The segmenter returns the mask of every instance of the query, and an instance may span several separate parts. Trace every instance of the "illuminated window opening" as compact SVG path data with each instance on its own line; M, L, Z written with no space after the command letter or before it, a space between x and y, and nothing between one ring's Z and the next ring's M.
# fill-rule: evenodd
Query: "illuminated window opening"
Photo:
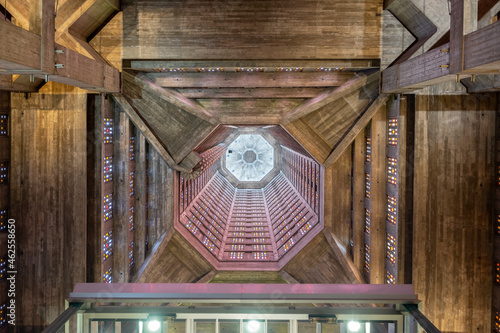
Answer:
M113 134L114 130L113 119L109 118L105 118L103 124L103 142L106 144L112 144L113 142Z
M113 240L112 231L109 231L103 235L103 244L102 249L103 261L105 261L110 258L111 255L112 257L113 251Z
M365 232L368 236L370 235L371 227L371 211L365 208Z
M112 219L113 215L113 194L109 194L104 196L103 205L103 216L104 222L106 222Z
M398 120L397 118L395 119L388 119L388 144L391 145L397 145L398 141Z
M113 180L113 156L108 156L103 158L103 178L104 184Z
M7 136L9 135L8 130L8 119L9 115L7 114L0 114L0 136Z
M364 260L364 269L367 274L371 273L370 272L370 247L369 245L365 243Z
M103 282L106 283L112 283L113 279L112 278L112 268L107 269L103 275Z
M6 232L7 230L8 214L8 210L6 209L2 209L4 210L0 210L0 232Z
M386 257L391 264L394 265L396 264L396 250L397 252L396 243L396 238L392 235L388 233L387 234L387 246Z
M386 283L389 284L396 284L396 279L393 274L392 274L388 271L386 271Z
M8 184L9 182L9 162L7 161L0 161L0 184Z
M387 222L394 226L398 225L397 224L397 201L395 197L391 196L387 196Z
M397 183L397 159L393 158L388 158L388 182L391 184L396 185Z
M0 281L3 280L4 280L8 277L6 275L7 269L7 255L2 256L4 257L0 257Z

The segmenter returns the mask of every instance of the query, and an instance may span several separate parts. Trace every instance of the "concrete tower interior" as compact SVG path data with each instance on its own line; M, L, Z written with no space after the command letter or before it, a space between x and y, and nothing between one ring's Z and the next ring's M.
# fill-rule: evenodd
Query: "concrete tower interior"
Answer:
M406 292L409 285L417 296L421 312L443 333L500 332L500 22L500 1L493 0L58 0L0 0L0 304L0 332L41 332L65 310L70 293L81 283L96 283L111 289L117 283L188 284L202 295L222 284L238 284L239 288L282 284L284 294L303 285L342 285L355 295L363 295L363 287ZM266 332L347 332L343 309L334 320L320 324L266 322ZM246 332L244 327L209 324L190 327L190 322L170 319L163 332L216 332ZM138 323L102 322L85 328L90 332L139 332ZM179 285L185 299L154 302L154 306L191 310L192 297ZM310 301L307 305L315 313L335 311L335 303ZM394 325L373 325L370 332L393 332ZM349 303L352 314L374 304ZM285 312L296 308L290 302Z

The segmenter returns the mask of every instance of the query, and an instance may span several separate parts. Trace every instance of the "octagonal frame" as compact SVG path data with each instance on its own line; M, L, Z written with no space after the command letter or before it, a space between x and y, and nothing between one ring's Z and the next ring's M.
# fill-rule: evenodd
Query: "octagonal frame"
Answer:
M220 247L228 244L221 243L216 252L210 251L206 244L204 245L203 238L207 240L206 236L200 233L196 234L188 230L186 217L185 213L190 207L195 209L189 211L189 215L196 210L196 206L200 207L198 200L203 200L209 196L214 197L214 192L208 188L209 184L216 178L222 179L233 188L234 192L232 199L233 205L236 198L236 191L243 190L252 189L252 187L239 185L239 187L234 186L227 177L223 174L224 170L220 162L211 169L216 170L210 178L209 183L205 183L200 192L196 194L190 205L181 212L179 204L180 184L180 174L176 173L176 177L175 181L176 187L175 219L174 224L175 230L180 233L199 254L200 254L217 270L252 271L279 271L318 235L324 228L324 168L321 164L310 157L284 147L287 151L291 151L310 163L316 163L318 167L318 206L316 212L317 221L313 224L311 229L304 235L298 236L298 228L295 232L293 235L297 235L298 239L293 236L296 243L291 248L274 259L268 261L246 260L228 260L228 258L223 258L223 254L227 252L227 248ZM240 129L225 139L225 143L233 141L236 137L242 133L249 133L247 129ZM264 186L269 185L281 172L282 164L277 171L269 175L270 178ZM271 140L278 146L279 156L283 153L280 145L276 139L264 132L267 140ZM232 216L229 212L223 232L227 236L229 229L229 220ZM206 222L205 231L212 230L207 218ZM304 190L293 187L292 192L298 193ZM297 223L297 227L300 228L297 222L289 221L291 228ZM272 219L268 219L269 226L274 226ZM300 201L305 202L304 196L300 195ZM259 130L254 128L249 131L255 133ZM281 155L275 159L281 163ZM263 186L257 182L254 186ZM266 203L266 211L270 210ZM271 231L277 230L272 227ZM286 191L278 193L288 193Z
M281 169L281 147L277 140L268 133L260 128L240 128L223 142L228 146L238 138L239 136L252 134L256 135L260 135L274 148L274 167L259 181L239 181L226 167L226 154L223 155L220 161L219 168L220 173L227 178L234 187L240 189L256 189L263 188L278 175Z

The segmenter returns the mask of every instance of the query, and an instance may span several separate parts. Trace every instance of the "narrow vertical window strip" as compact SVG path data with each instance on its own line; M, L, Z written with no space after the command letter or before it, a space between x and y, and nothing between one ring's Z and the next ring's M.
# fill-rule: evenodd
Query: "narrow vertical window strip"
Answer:
M0 114L0 136L7 136L9 135L8 130L8 121L9 115L7 114Z
M393 119L388 119L388 145L397 145L398 143L398 119L396 118L391 118Z

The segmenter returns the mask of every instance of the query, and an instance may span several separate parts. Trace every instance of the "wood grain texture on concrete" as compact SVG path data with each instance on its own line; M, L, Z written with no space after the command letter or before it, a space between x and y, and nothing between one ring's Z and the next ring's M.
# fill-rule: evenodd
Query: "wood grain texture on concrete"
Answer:
M415 165L413 280L416 292L422 295L424 313L443 331L455 332L490 331L491 290L492 280L492 244L491 211L493 203L493 176L496 97L492 95L447 96L431 95L419 95L416 100Z

